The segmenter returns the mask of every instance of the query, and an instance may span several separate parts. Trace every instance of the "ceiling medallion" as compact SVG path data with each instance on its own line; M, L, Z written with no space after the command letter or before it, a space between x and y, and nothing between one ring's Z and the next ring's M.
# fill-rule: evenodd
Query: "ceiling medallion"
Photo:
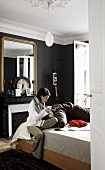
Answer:
M72 0L24 0L27 1L32 4L33 7L39 8L43 8L48 9L48 7L49 5L49 9L52 10L56 9L57 8L61 8L65 7L66 4Z
M64 8L67 3L71 1L72 0L24 0L32 4L33 7L39 8L43 8L48 10L48 20L50 20L49 17L49 11L52 10L62 8ZM52 34L50 30L50 29L49 29L45 37L45 44L49 47L51 47L53 45L54 39ZM49 23L49 28L50 28L50 24Z

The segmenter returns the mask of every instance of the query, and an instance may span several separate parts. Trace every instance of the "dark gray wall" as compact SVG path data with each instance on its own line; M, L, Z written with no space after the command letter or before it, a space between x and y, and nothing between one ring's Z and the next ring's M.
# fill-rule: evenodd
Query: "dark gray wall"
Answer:
M64 95L64 100L67 101L72 101L70 102L74 103L74 45L72 44L68 45L65 46L65 50L64 65L64 78L65 76L64 81L64 90L65 88Z
M12 80L16 77L17 73L17 68L16 70L17 66L17 62L16 58L9 58L5 57L4 60L4 89L7 93L8 90L9 80Z
M33 41L36 43L37 47L37 83L38 89L42 87L46 87L49 88L50 91L52 91L51 82L51 74L54 70L55 71L58 73L58 92L59 98L58 103L60 103L68 101L74 102L74 59L73 44L64 46L64 45L53 44L53 46L51 47L47 47L45 44L45 42L37 40L24 37L3 33L0 32L0 37L4 36L8 36L21 39ZM52 103L52 98L50 98L49 103ZM12 71L13 70L9 71L12 72ZM12 69L10 66L9 67Z

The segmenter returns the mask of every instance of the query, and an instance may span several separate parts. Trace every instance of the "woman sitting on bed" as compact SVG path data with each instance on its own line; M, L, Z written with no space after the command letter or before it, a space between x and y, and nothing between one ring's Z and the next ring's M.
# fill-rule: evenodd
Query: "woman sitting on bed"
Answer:
M47 115L49 115L50 117L51 111L51 107L49 106L46 107L45 104L47 101L50 95L50 93L48 89L46 88L41 88L38 92L37 94L30 103L29 106L29 110L28 108L29 115L27 119L27 128L29 132L33 137L34 135L34 141L32 154L35 158L40 159L42 158L42 153L44 137L42 129L44 129L52 127L58 122L57 118L53 117L49 118L51 119L44 120L43 118Z

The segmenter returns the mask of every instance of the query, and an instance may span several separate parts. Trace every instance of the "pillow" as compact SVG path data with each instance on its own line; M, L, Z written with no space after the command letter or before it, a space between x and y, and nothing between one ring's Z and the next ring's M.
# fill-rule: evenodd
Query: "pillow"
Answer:
M66 113L67 117L67 122L71 121L72 120L76 120L77 119L76 116L76 111L75 113L76 109L73 105L73 107L69 108Z
M58 120L58 123L54 126L62 128L67 124L66 109L61 105L63 104L55 104L53 105L52 106L52 111L54 115Z
M67 120L68 122L72 120L83 120L87 122L90 122L90 112L87 110L80 107L81 106L74 105L73 107L68 109L66 115L67 113Z
M78 119L83 120L87 122L90 122L90 114L89 110L86 109L76 105L75 108L76 106L76 111L75 112L77 120Z
M70 109L71 108L73 108L73 104L70 102L66 102L61 105L66 109L66 111Z
M56 125L56 127L58 127L63 128L67 123L66 112L63 110L60 109L58 110L55 112L54 111L54 115L58 120L58 121Z

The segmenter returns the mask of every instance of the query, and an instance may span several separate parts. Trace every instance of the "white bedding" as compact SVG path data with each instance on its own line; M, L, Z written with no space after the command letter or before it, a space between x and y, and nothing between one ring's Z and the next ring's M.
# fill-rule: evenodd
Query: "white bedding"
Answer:
M87 127L82 128L78 128L72 127L74 128L67 128L69 127L62 128L62 131L55 131L54 129L50 129L44 130L45 136L44 149L52 150L53 151L64 155L86 163L89 163L90 165L90 129L90 124L88 124Z
M60 131L55 131L55 129L53 128L44 130L45 137L44 144L44 149L50 150L64 155L86 163L89 163L90 165L90 123L87 123L89 124L85 127L78 128L76 127L72 127L66 126L65 128L61 128ZM26 123L24 123L20 125L12 139L11 143L13 148L15 148L17 139L24 139L28 140L27 142L32 144L33 142L30 137L30 134L28 133Z

